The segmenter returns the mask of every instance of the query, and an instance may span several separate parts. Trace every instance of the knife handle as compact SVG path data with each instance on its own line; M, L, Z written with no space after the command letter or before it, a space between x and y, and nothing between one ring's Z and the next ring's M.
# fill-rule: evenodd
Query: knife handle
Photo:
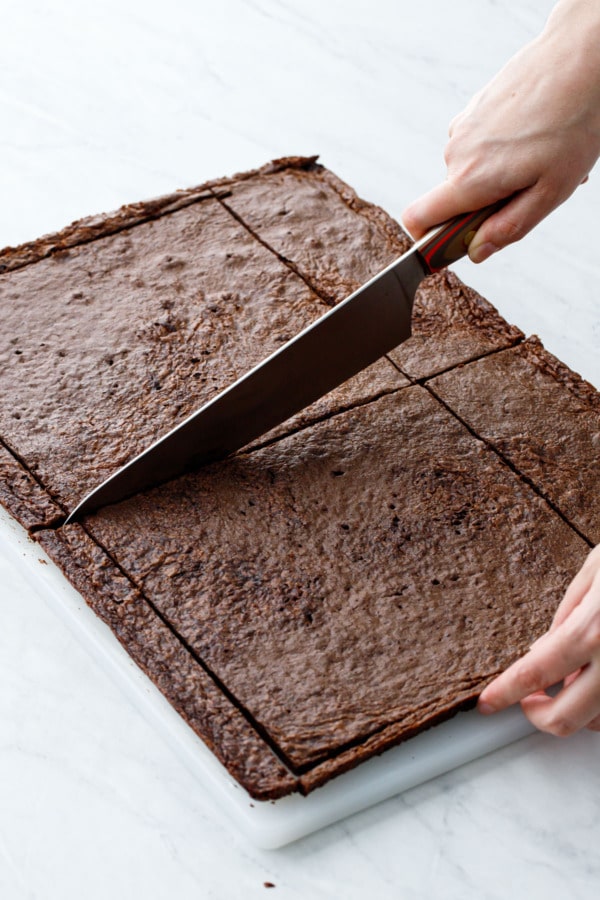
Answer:
M438 227L431 233L425 236L417 248L430 272L437 272L465 256L468 251L468 247L478 228L490 215L502 207L508 201L502 200L474 212L462 214Z

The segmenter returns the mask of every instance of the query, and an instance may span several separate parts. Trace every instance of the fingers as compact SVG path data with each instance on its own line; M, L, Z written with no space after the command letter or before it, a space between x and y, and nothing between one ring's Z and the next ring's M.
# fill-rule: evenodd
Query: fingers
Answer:
M402 222L414 238L418 239L434 226L439 225L462 213L475 211L502 198L485 187L474 184L470 185L456 185L452 180L448 179L437 186L406 208L402 215Z
M543 691L587 663L589 659L589 650L579 642L573 640L564 628L546 636L535 644L528 654L516 662L487 686L481 694L477 706L485 714L503 709L539 691Z
M474 263L481 263L499 250L522 239L571 194L578 182L572 184L566 181L561 185L549 178L540 178L529 185L523 180L509 188L500 177L492 178L493 172L483 173L476 171L470 180L449 178L437 186L406 208L402 216L403 223L413 238L419 239L430 229L462 213L475 211L513 194L504 207L481 224L469 247L469 256Z
M479 228L469 246L469 256L473 262L480 263L499 250L521 239L555 208L557 200L553 191L537 184L518 191L498 212L488 218ZM448 179L412 204L404 211L402 219L410 234L416 239L420 238L431 228L465 212L475 211L504 198L502 194L484 182L458 185Z
M558 205L554 192L536 183L530 187L519 191L505 206L481 224L469 247L469 256L473 262L480 263L489 258L492 254L514 242L519 241L547 216Z
M430 228L442 223L456 214L457 198L450 182L445 181L424 195L405 209L401 217L401 222L415 240L424 236Z
M571 583L557 612L551 629L533 644L528 654L516 662L483 690L478 705L482 713L494 712L519 701L527 717L541 730L562 736L570 734L584 727L600 731L600 547L596 547L588 556L583 566ZM552 684L563 682L560 692L552 698L544 692Z
M523 699L521 705L527 717L538 729L559 736L568 736L586 727L591 727L597 719L600 726L600 674L595 664L582 671L580 675L553 698L544 693L535 693Z

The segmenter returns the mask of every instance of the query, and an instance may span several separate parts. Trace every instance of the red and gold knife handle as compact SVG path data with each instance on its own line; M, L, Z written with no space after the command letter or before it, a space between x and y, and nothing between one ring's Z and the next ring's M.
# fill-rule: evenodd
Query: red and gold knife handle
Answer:
M462 214L437 228L422 239L417 248L427 267L432 272L437 272L467 255L469 244L482 222L504 205L507 200L502 200L475 212Z

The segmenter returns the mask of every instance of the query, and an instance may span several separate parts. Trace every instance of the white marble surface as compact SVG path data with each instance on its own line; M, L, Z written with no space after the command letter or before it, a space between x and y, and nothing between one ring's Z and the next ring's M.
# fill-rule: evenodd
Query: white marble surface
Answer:
M3 51L0 55L0 245L23 242L81 216L250 167L282 154L320 152L323 161L364 195L394 213L443 175L442 152L448 121L503 61L541 27L552 2L529 0L516 4L462 0L409 3L404 0L203 0L98 0L93 5L74 0L0 0ZM265 896L264 881L274 882L273 896L293 898L400 898L404 899L596 898L600 881L600 736L584 732L564 742L538 734L279 851L257 851L240 837L192 776L25 581L19 568L3 562L0 566L0 892L2 900L99 900L103 898L248 898ZM600 387L600 270L594 228L600 197L596 175L525 241L478 268L462 262L456 270L526 332L539 334L552 351Z

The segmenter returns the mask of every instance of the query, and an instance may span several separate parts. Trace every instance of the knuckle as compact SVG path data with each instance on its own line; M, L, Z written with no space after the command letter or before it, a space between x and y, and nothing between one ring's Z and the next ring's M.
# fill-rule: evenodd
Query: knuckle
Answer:
M478 180L478 163L472 159L464 159L460 160L451 158L450 162L453 168L452 175L452 180L459 185L463 186L477 184Z
M582 600L570 614L562 626L562 632L564 636L564 641L572 647L580 647L588 660L597 655L600 650L600 603L600 578L596 577L587 593Z
M448 130L448 134L451 139L456 130L459 127L465 113L459 113L453 117L449 124Z
M502 245L504 245L519 241L524 237L527 231L523 222L510 219L501 218L496 225L496 230Z
M548 211L555 208L567 199L575 188L566 188L564 181L562 179L554 182L549 185L545 195L543 198Z
M465 155L465 149L457 136L454 128L444 148L444 161L447 167L450 171L450 178L455 181L462 183L468 179L472 168L472 164Z
M568 718L563 715L555 715L550 717L543 727L543 730L557 737L567 737L573 734L578 730L577 725Z

